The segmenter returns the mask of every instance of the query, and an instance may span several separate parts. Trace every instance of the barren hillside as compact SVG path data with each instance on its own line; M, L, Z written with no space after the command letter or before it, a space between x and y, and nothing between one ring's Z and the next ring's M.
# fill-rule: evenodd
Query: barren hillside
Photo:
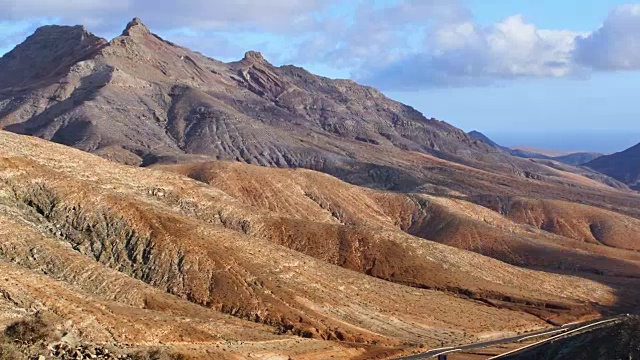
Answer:
M351 186L329 176L307 171L285 171L222 162L215 173L230 180L240 171L274 171L269 178L275 187L282 175L290 181L279 184L293 194L300 188L307 205L285 196L261 205L274 189L265 183L263 194L254 194L254 201L222 183L209 185L164 171L123 166L62 146L4 132L0 134L1 221L4 241L0 249L0 257L6 278L1 290L15 318L35 308L52 312L64 320L71 320L71 330L86 341L131 346L170 345L179 350L185 344L198 344L210 351L220 351L221 339L248 342L232 350L242 354L265 350L288 354L338 351L343 356L357 356L364 352L393 354L421 344L427 346L470 341L486 336L524 331L546 326L545 320L561 322L599 312L599 307L616 306L617 288L596 281L517 268L493 259L408 235L399 221L403 212L416 211L414 200L407 195L388 194ZM285 334L350 343L296 340ZM329 215L321 207L343 206L330 211L343 215ZM301 206L308 206L304 216L296 215ZM499 222L510 222L486 210ZM541 283L534 291L525 284ZM287 341L303 344L288 348ZM321 190L343 188L349 192ZM275 333L278 344L270 346Z
M407 234L487 255L515 265L547 268L551 270L576 269L590 273L637 276L640 257L637 253L635 232L640 231L640 221L621 214L589 206L557 201L510 200L509 207L503 210L506 217L495 211L462 199L414 193L390 193L350 185L328 175L301 169L296 170L274 169L229 162L161 166L157 168L183 174L219 189L243 203L278 214L280 218L274 224L274 219L262 220L256 234L309 254L328 257L336 252L330 248L332 238L353 242L353 234L366 233L368 237L378 237L382 231L401 231ZM528 202L533 204L524 215L520 215L518 204ZM432 281L434 276L429 274L428 279ZM553 213L552 205L558 207ZM433 286L430 281L423 284Z

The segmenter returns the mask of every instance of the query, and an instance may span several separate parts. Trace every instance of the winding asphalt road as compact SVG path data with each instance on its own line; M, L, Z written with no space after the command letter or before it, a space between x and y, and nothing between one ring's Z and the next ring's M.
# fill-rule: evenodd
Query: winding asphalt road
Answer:
M598 323L605 323L625 318L627 315L605 318L591 321L564 325L560 327L524 334L514 337L465 345L462 346L434 349L424 353L409 356L396 359L397 360L412 360L427 359L450 353L459 352L489 347L497 345L512 343L540 336L561 334L567 332L571 332L590 327Z

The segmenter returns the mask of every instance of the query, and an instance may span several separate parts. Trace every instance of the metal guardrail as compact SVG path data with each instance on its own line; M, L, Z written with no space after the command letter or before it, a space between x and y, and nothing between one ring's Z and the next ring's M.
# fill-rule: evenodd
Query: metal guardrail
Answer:
M593 322L574 323L566 324L558 328L527 334L520 336L500 340L490 341L453 347L448 347L433 349L421 354L412 355L396 359L397 360L414 360L434 358L445 359L447 354L469 350L485 348L491 346L502 344L513 343L541 336L547 336L553 334L562 333L546 339L489 359L488 360L494 359L499 360L501 357L513 354L520 351L549 342L564 336L607 323L617 321L630 316L629 313L625 315L603 319ZM572 328L574 326L577 328Z
M486 360L497 360L507 356L513 355L521 352L562 338L585 330L600 325L613 322L620 321L624 317L619 317L617 318L599 321L591 324L574 329L541 341L519 348L497 356L492 357ZM630 315L626 314L625 317Z

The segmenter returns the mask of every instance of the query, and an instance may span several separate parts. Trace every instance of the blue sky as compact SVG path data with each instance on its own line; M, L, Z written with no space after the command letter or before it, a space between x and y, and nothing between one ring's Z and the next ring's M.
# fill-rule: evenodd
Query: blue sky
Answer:
M275 65L294 63L323 76L348 78L380 88L388 96L413 106L428 116L442 119L466 130L479 130L505 145L525 145L563 150L585 150L613 152L640 142L639 110L636 99L640 82L640 4L611 0L580 1L572 0L261 0L180 1L116 0L101 4L91 0L0 0L0 53L8 51L41 24L85 24L90 31L107 38L117 36L131 17L138 16L155 32L168 39L222 60L239 59L249 48L261 51Z
M612 9L618 6L630 3L629 1L611 0L594 0L588 1L578 0L466 0L465 4L474 14L477 21L486 24L495 23L508 16L519 13L523 14L533 23L541 28L556 29L563 28L581 31L592 31L602 23L607 13Z

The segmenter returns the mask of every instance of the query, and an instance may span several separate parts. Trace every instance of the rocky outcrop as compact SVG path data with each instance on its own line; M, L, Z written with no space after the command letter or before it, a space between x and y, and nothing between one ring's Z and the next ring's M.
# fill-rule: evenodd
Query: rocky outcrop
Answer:
M49 354L53 359L68 360L82 360L97 359L114 360L121 359L125 360L134 359L134 356L123 354L114 354L106 348L101 346L82 345L76 346L72 346L66 343L56 343L48 346Z
M144 25L140 19L136 17L131 21L127 24L122 34L122 36L130 36L143 35L147 35L151 33L149 29Z

